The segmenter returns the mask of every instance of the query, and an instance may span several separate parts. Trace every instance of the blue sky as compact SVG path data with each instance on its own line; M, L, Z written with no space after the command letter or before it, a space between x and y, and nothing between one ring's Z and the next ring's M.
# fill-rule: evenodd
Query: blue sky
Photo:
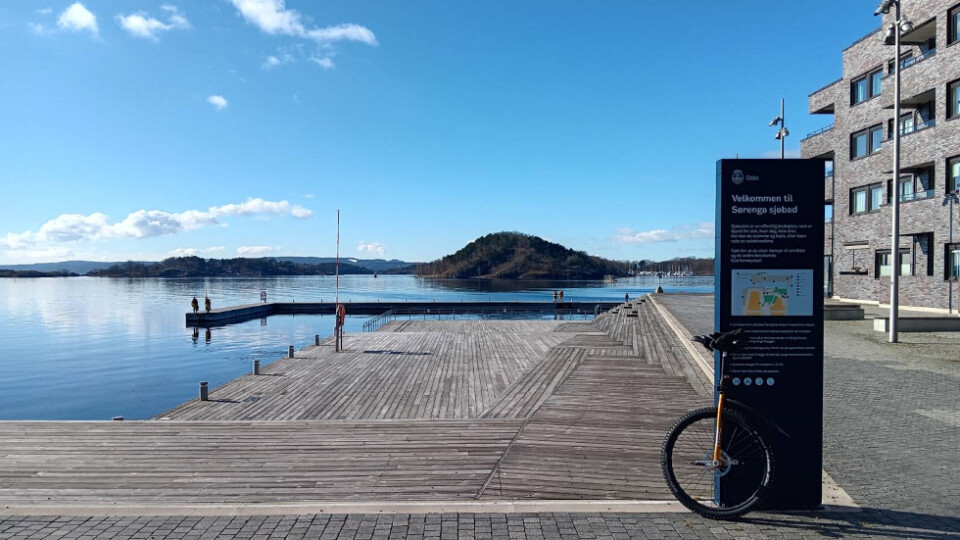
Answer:
M779 98L787 98L788 153L798 154L801 137L833 120L807 115L807 94L841 75L841 50L878 25L872 1L736 2L397 1L215 0L85 0L81 1L5 0L0 7L0 193L0 264L63 260L158 260L175 253L227 258L240 255L333 255L338 207L342 212L341 255L427 260L451 253L479 235L502 230L519 230L604 257L630 260L713 255L714 162L721 157L776 157L780 148L768 123L779 112Z

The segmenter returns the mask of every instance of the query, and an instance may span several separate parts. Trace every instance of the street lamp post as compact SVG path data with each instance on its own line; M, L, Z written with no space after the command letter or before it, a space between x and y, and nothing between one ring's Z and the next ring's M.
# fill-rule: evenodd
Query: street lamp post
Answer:
M785 137L790 134L785 125L785 117L784 100L782 97L781 104L780 116L776 117L770 122L769 126L775 126L779 125L779 128L774 138L780 141L780 159L784 159L785 155L784 147Z
M891 7L895 7L895 20L888 28L888 32L885 38L885 45L895 45L894 74L895 78L894 85L894 161L891 200L892 198L891 273L889 339L889 343L897 343L899 322L898 312L899 304L899 285L900 263L899 238L900 176L900 151L901 69L901 34L912 30L912 23L901 16L901 0L883 0L876 10L874 15L888 14Z
M949 220L949 243L952 245L954 241L954 204L960 202L960 199L955 191L946 195L943 201L942 205L945 206L949 204L950 209ZM948 281L948 314L952 314L953 310L953 284ZM949 266L949 261L946 262Z

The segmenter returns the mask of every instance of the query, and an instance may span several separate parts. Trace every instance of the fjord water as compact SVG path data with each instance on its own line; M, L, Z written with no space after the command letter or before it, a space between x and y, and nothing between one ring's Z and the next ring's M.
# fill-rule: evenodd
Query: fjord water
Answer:
M184 327L191 298L209 295L214 308L259 302L260 291L266 291L269 301L334 301L335 280L331 276L179 279L65 278L0 279L0 420L54 419L61 420L105 420L118 415L132 420L152 417L196 396L199 381L208 381L212 389L249 372L254 358L266 365L285 355L289 344L299 348L312 343L314 334L332 335L333 317L316 315L276 316L207 330ZM593 300L622 301L626 292L633 298L656 287L657 278L637 277L608 282L594 281L434 280L405 276L341 276L339 297L344 301L399 301L406 300L447 302L492 300L552 301L552 290L564 289L564 300ZM713 277L665 277L662 284L666 291L712 291ZM346 332L360 332L366 317L347 317Z

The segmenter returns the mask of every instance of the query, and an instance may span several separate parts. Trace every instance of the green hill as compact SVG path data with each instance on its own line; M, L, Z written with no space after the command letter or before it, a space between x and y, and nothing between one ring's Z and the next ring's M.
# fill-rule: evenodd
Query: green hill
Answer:
M631 263L614 261L588 255L584 252L572 250L560 245L535 236L514 232L501 232L484 236L470 243L455 253L433 262L417 265L415 273L423 277L466 279L473 278L534 279L601 279L609 275L620 277L629 275Z

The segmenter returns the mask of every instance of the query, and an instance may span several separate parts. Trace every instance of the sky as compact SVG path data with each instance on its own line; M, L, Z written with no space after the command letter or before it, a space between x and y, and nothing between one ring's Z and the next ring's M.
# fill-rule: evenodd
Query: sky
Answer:
M3 0L0 15L0 264L76 260L159 260L169 256L331 256L336 252L337 210L341 210L341 256L427 261L453 252L479 236L498 231L521 231L606 258L632 260L713 255L715 160L736 157L779 157L779 144L768 124L786 98L787 156L798 156L802 136L832 122L832 117L807 115L809 93L841 76L841 50L879 25L872 0L836 0L708 2L704 0L572 2L568 1L272 0L85 0L81 1Z

